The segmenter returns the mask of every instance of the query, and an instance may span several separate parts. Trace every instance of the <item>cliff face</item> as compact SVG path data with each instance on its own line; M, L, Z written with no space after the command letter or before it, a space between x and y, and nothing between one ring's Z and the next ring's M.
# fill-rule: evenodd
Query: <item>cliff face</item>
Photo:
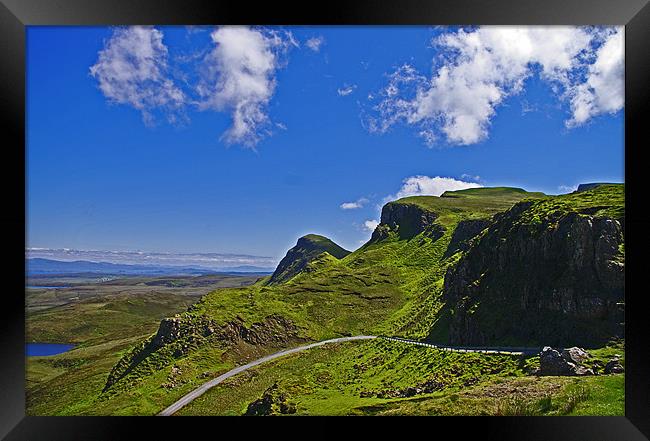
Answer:
M311 234L298 239L296 246L290 249L281 261L268 282L270 284L282 283L292 278L302 271L308 264L322 254L326 252L339 260L351 253L344 249L326 237Z
M459 251L467 251L471 244L471 240L475 237L491 224L490 219L472 219L470 220L463 220L458 223L452 235L450 242L446 251L444 257L448 257Z
M449 343L462 345L514 344L519 345L578 345L587 346L603 343L613 336L623 335L621 303L624 299L624 216L602 216L601 206L576 210L556 210L541 217L532 215L538 208L538 202L520 202L508 211L495 216L494 222L485 233L475 240L456 266L449 268L445 277L443 295L449 311Z
M371 237L371 242L375 242L386 238L391 231L397 233L400 239L409 239L425 231L428 236L436 239L440 237L444 234L444 228L434 222L438 217L436 213L424 209L416 205L392 202L387 204L382 208L381 221Z

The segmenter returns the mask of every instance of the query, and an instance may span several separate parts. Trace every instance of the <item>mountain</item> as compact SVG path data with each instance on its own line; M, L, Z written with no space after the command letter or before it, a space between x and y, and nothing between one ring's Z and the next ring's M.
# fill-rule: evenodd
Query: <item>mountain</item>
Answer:
M496 189L479 189L472 191L447 192L444 197L429 196L407 197L383 206L381 221L368 242L356 251L350 253L323 236L309 235L301 238L280 263L272 277L245 288L220 290L205 297L180 316L163 320L157 334L125 355L110 374L105 393L118 393L174 362L185 357L200 357L206 351L221 351L226 358L241 352L268 352L275 348L304 341L317 341L344 335L370 334L391 335L422 339L428 335L442 307L442 288L446 268L458 260L458 253L453 250L465 239L453 236L458 224L488 221L494 214L504 211L522 199L543 197L543 195L505 187Z
M177 317L163 319L156 333L126 353L113 367L103 392L106 397L118 396L130 403L130 390L145 391L160 387L161 372L170 372L171 366L186 366L173 380L200 383L196 373L211 368L208 360L226 360L234 365L293 345L347 335L388 335L443 344L465 344L572 345L587 342L591 334L594 345L621 334L616 308L621 301L624 260L624 186L601 186L569 195L551 196L508 187L470 189L445 193L441 196L414 196L387 203L382 209L381 220L368 243L350 253L323 236L309 235L299 239L270 277L248 287L222 289L208 295ZM342 348L336 358L362 376L369 365L360 365L353 349ZM363 357L379 369L387 349L379 342L365 346ZM323 378L339 375L337 365L331 365ZM370 385L373 375L383 375L391 369L368 371Z
M445 277L443 296L449 323L447 329L437 330L439 336L448 333L448 343L456 345L561 345L570 344L591 347L601 347L614 336L623 337L624 267L624 185L599 184L572 194L518 203L509 210L494 217L493 221L468 249L456 265L449 268Z
M149 265L119 264L106 262L76 261L62 261L40 258L31 258L27 260L27 276L50 275L91 274L120 275L198 275L219 273L223 272L228 273L238 272L257 273L269 273L273 269L249 266L242 266L227 268L213 269L192 267Z
M347 256L351 252L344 249L329 239L323 236L313 234L309 234L298 239L297 244L287 252L286 256L279 262L278 266L269 281L269 284L281 283L290 279L305 269L309 263L320 257L324 257L324 253L337 259Z

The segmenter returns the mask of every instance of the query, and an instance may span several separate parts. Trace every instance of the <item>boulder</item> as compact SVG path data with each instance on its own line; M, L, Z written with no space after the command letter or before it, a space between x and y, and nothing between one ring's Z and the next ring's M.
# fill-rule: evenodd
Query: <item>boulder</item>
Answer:
M576 364L566 360L560 352L546 345L540 353L540 368L539 375L573 375L576 369Z
M620 362L621 361L617 358L613 358L606 364L604 370L605 374L613 374L622 373L624 372L624 368Z
M575 364L580 364L591 356L584 349L577 347L572 347L570 348L566 348L562 350L562 356L566 361L571 362Z
M546 345L540 353L540 368L537 375L566 376L573 376L594 375L594 371L578 364L589 356L583 349L577 347L565 349L561 352Z

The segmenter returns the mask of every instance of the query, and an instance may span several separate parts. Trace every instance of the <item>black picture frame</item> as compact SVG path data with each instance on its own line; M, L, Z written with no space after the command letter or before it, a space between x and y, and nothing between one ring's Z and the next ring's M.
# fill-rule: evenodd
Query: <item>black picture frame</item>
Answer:
M280 425L276 419L255 420L255 424L242 424L241 420L201 418L41 417L25 416L24 299L20 294L24 287L26 199L25 126L25 71L26 25L106 25L129 24L183 25L189 24L412 25L505 24L534 25L626 25L625 129L626 233L626 364L625 417L533 417L409 419L407 423L374 419L351 419L386 435L389 428L413 432L414 423L421 430L443 434L442 427L481 439L582 440L641 440L650 435L650 351L645 340L650 324L643 302L644 250L648 249L650 218L643 210L645 164L640 157L648 143L644 120L649 104L648 83L650 79L650 6L646 0L485 0L427 1L423 0L377 1L370 0L291 3L190 0L181 1L161 0L119 1L99 0L0 0L0 77L2 121L4 168L0 174L5 202L0 218L6 244L5 283L0 321L0 398L0 436L10 440L29 439L133 439L139 431L148 439L184 436L196 430L207 430L210 437L225 436L226 430L242 430L250 438L255 430L269 431L268 425ZM308 418L299 421L323 436L343 431L339 424L314 424Z

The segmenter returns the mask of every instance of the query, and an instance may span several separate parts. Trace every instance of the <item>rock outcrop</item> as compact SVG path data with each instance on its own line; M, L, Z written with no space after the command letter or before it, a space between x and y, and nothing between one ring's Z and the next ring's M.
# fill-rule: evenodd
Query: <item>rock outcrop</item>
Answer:
M284 282L289 280L294 277L306 268L308 264L316 259L324 253L327 253L335 258L340 259L350 254L350 251L344 249L326 237L313 234L298 238L297 244L289 250L278 266L269 280L270 285Z
M116 383L138 369L147 373L158 370L172 363L177 359L186 355L191 351L210 343L219 345L226 348L242 343L253 345L285 346L293 341L305 341L299 334L299 329L293 322L278 314L271 314L261 321L253 323L247 327L240 317L220 325L213 320L203 317L198 318L186 316L163 319L156 334L126 355L115 365L109 375L103 391L108 390Z
M539 215L537 201L522 201L507 211L494 216L494 222L472 245L457 265L448 269L445 277L443 294L449 316L449 343L455 345L490 345L494 344L563 346L573 344L587 346L606 343L612 336L623 336L621 304L624 298L624 253L623 218L600 217L589 214L603 208L585 209L580 212L559 209Z
M544 376L571 376L594 375L593 370L584 367L580 364L591 356L582 349L577 347L570 348L559 351L548 346L543 348L540 354L540 368L537 374Z
M371 238L371 243L379 241L388 237L390 232L395 232L400 239L407 240L421 233L435 240L441 237L444 233L445 229L434 221L438 218L436 213L426 210L418 205L398 202L392 202L387 204L382 208L381 221L374 231Z
M289 401L288 394L280 389L278 383L276 382L263 393L262 397L250 403L244 415L247 416L263 416L283 414L292 414L296 413L296 408L295 404Z

